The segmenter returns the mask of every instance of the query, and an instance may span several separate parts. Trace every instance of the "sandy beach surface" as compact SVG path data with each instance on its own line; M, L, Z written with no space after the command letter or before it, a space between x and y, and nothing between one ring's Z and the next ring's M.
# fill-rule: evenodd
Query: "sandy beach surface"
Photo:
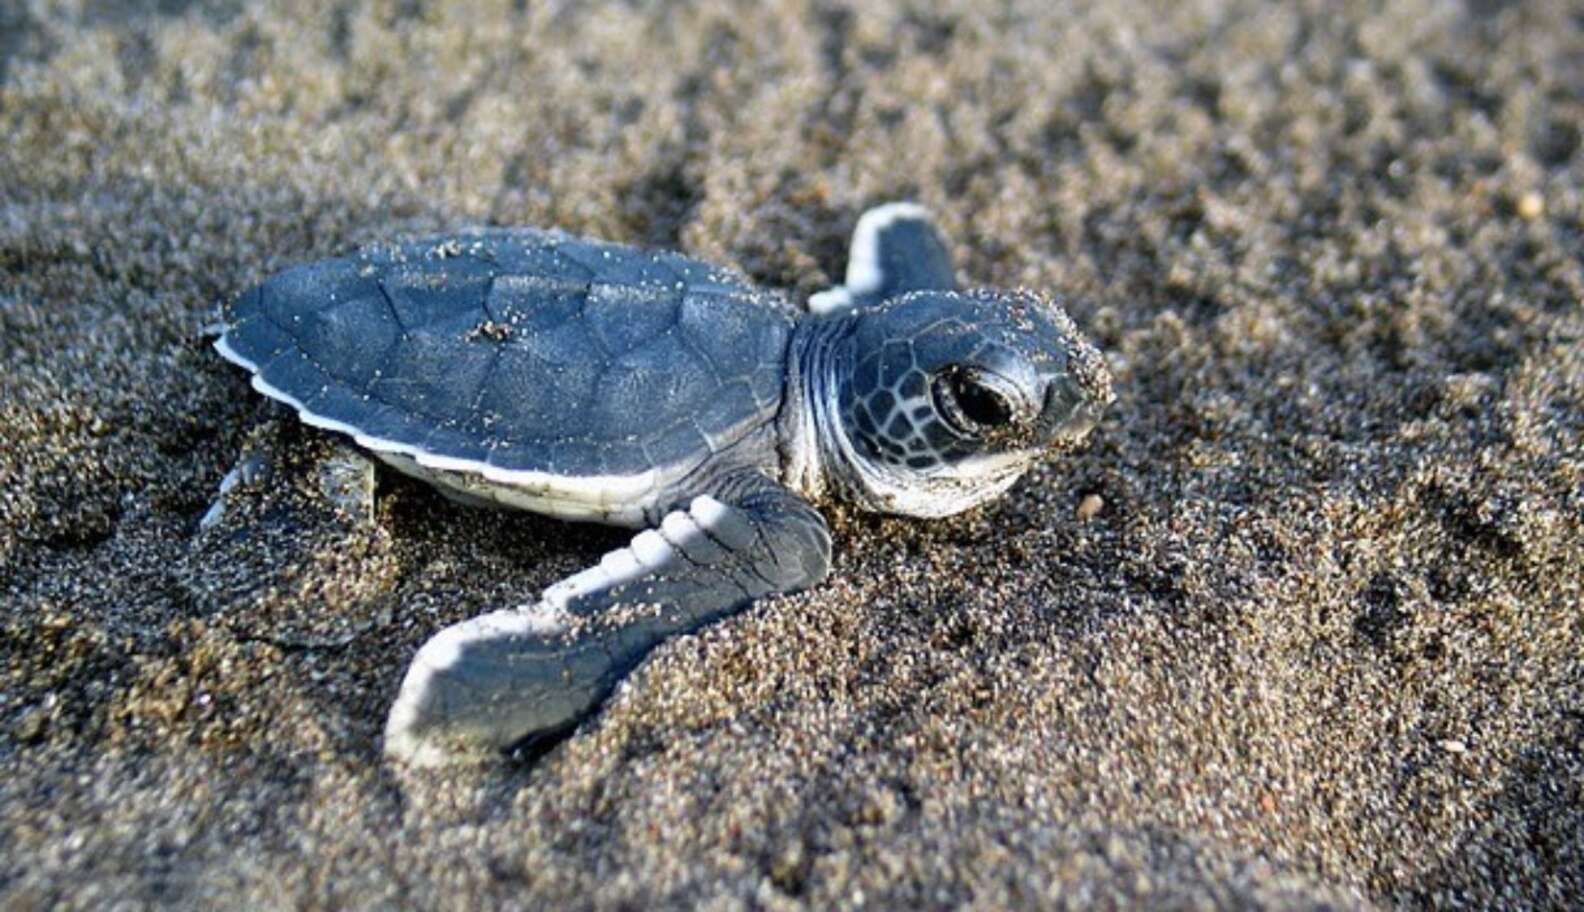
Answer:
M702 2L681 4L388 0L5 0L0 3L0 908L377 908L1580 908L1584 870L1584 11L1565 2L1253 3ZM352 450L259 396L209 345L226 301L278 269L373 241L484 223L540 225L689 252L805 295L840 277L848 234L867 205L905 197L935 210L969 279L1057 293L1112 366L1119 398L1082 453L1043 464L1001 501L949 521L919 522L837 513L834 580L663 646L571 738L533 760L423 775L381 762L383 716L413 649L443 624L525 600L627 538L619 531L453 505L422 485L380 470L369 507ZM248 465L219 522L200 528L223 475Z

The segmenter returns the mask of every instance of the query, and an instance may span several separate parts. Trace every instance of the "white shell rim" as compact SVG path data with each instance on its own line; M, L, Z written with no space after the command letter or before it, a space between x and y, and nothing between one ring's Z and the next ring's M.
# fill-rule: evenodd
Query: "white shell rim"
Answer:
M659 473L652 469L637 475L613 476L572 476L528 470L511 470L476 461L437 454L412 445L367 435L350 424L312 412L298 399L264 380L257 363L243 356L231 346L225 334L214 342L215 349L227 360L249 371L251 375L250 385L258 392L294 408L303 422L311 426L351 436L359 445L376 452L407 456L423 467L440 471L474 473L498 484L546 493L554 492L580 496L596 503L611 504L641 500L654 491Z

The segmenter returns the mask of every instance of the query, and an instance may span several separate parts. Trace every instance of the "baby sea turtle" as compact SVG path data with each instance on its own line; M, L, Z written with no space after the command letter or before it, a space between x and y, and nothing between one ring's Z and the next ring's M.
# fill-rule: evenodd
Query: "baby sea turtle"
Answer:
M945 246L924 209L895 202L866 212L855 229L844 286L811 297L808 313L732 271L681 256L533 229L482 229L409 243L376 246L281 273L238 299L217 349L251 373L254 389L291 406L311 425L344 433L391 465L465 500L645 529L599 563L546 589L536 604L487 614L444 629L418 650L389 715L385 753L414 764L444 763L552 736L587 716L655 644L739 610L760 596L808 588L828 575L831 537L816 504L837 500L880 512L928 517L957 513L1006 490L1043 453L1077 445L1113 397L1102 359L1055 303L1030 291L960 290Z

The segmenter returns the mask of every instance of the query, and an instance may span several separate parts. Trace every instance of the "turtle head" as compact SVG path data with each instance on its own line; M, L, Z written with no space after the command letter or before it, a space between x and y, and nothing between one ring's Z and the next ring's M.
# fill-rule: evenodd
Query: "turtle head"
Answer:
M1113 396L1109 377L1098 351L1081 337L1073 323L1055 303L1029 292L931 290L907 293L854 314L850 371L838 381L836 405L859 498L882 511L922 516L941 516L959 512L1002 493L1044 453L1072 449L1085 437Z

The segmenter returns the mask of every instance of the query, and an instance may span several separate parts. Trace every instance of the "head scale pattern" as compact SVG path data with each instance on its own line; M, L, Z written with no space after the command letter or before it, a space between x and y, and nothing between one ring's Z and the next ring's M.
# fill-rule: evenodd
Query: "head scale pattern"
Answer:
M930 398L932 379L927 369L921 364L910 338L888 342L877 356L861 360L853 376L841 385L841 407L852 423L849 431L865 456L893 466L925 471L972 454L978 447L950 431Z
M931 290L907 293L857 315L849 351L851 369L838 376L836 410L868 491L894 511L937 516L964 509L1004 489L1046 449L1082 437L1111 396L1102 362L1057 306L1025 292Z

